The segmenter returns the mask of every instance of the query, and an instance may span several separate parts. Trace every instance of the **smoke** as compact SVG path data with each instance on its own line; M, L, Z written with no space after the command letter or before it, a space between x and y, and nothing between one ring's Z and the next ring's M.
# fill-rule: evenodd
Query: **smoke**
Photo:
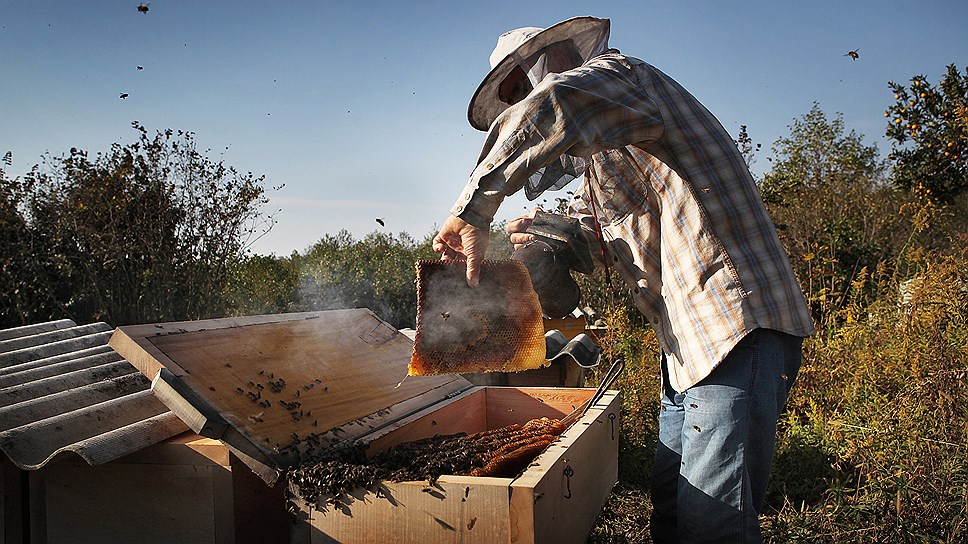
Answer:
M466 265L465 261L423 261L418 264L418 317L417 330L421 348L437 352L444 358L472 354L476 356L489 355L475 352L483 349L514 350L515 331L527 330L528 324L540 318L540 309L525 266L515 261L484 261L478 287L468 288L465 277Z

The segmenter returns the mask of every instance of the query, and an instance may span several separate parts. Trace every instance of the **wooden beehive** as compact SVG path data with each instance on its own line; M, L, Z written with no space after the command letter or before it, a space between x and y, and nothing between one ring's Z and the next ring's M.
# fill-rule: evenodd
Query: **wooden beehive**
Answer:
M4 482L0 486L7 511L0 519L0 541L13 542L92 544L130 543L159 544L178 542L221 544L245 543L274 544L290 543L291 520L285 509L285 491L282 483L269 487L216 440L201 437L190 431L110 462L93 466L78 457L65 457L34 471L18 471L9 460L3 459ZM30 509L26 517L15 508ZM12 480L19 474L22 482Z
M376 490L356 490L349 505L333 508L322 499L319 504L302 506L309 527L293 540L306 543L425 542L507 543L584 543L616 478L621 401L617 392L610 392L516 478L480 478L444 474L435 482L382 482ZM538 417L561 418L590 397L595 391L587 389L488 387L473 388L370 435L372 450L382 450L397 444L434 435L488 430Z
M310 436L327 446L356 441L369 443L372 452L436 434L471 433L541 417L562 418L594 394L591 389L477 387L458 375L405 378L413 342L368 311L360 309L124 327L116 331L110 345L151 379L155 393L198 434L220 440L270 485L296 460L290 447ZM516 478L479 478L445 475L434 482L382 482L378 491L356 490L356 500L336 511L321 504L303 506L304 522L295 526L292 542L584 542L616 478L621 403L616 392L609 392ZM281 390L256 389L262 381L277 383L282 376L288 385ZM257 404L249 394L255 390L264 395ZM290 409L297 398L302 415Z

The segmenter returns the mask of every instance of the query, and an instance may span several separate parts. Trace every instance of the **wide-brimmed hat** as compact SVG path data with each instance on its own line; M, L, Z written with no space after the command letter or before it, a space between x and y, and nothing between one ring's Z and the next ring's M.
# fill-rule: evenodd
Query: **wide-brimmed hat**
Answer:
M542 49L552 44L571 39L585 62L599 51L607 41L610 27L609 19L584 16L568 19L545 29L529 27L508 31L500 36L490 58L491 69L474 94L468 108L468 118L472 126L479 130L486 131L497 116L510 106L498 98L498 87L515 67Z

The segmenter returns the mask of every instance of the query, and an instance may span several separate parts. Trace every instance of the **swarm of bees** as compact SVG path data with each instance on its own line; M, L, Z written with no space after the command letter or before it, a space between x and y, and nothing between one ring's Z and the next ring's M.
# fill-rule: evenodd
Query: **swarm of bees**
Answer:
M369 458L365 455L367 444L359 444L349 447L316 451L312 458L303 457L301 464L289 470L287 476L296 491L289 491L289 510L293 515L298 513L297 499L319 508L326 505L339 506L346 499L346 493L359 488L371 488L381 481L428 481L431 487L442 474L502 477L512 477L529 466L537 456L563 433L568 425L557 419L541 418L532 420L523 425L515 424L470 435L463 433L433 437L402 444ZM319 504L324 498L326 504Z

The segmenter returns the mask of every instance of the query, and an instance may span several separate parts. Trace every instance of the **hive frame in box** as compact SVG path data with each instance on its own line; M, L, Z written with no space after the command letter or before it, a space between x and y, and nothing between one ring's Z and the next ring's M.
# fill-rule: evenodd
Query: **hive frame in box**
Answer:
M308 519L304 531L293 540L299 543L394 541L398 542L563 543L585 541L617 477L617 456L621 417L621 398L617 391L609 391L516 478L502 478L443 475L436 481L380 482L374 490L355 490L337 506L329 505L325 496L315 505L302 505L302 515ZM366 437L372 451L380 451L398 444L438 434L471 433L541 417L562 418L594 395L594 389L487 387L477 387L430 407Z

